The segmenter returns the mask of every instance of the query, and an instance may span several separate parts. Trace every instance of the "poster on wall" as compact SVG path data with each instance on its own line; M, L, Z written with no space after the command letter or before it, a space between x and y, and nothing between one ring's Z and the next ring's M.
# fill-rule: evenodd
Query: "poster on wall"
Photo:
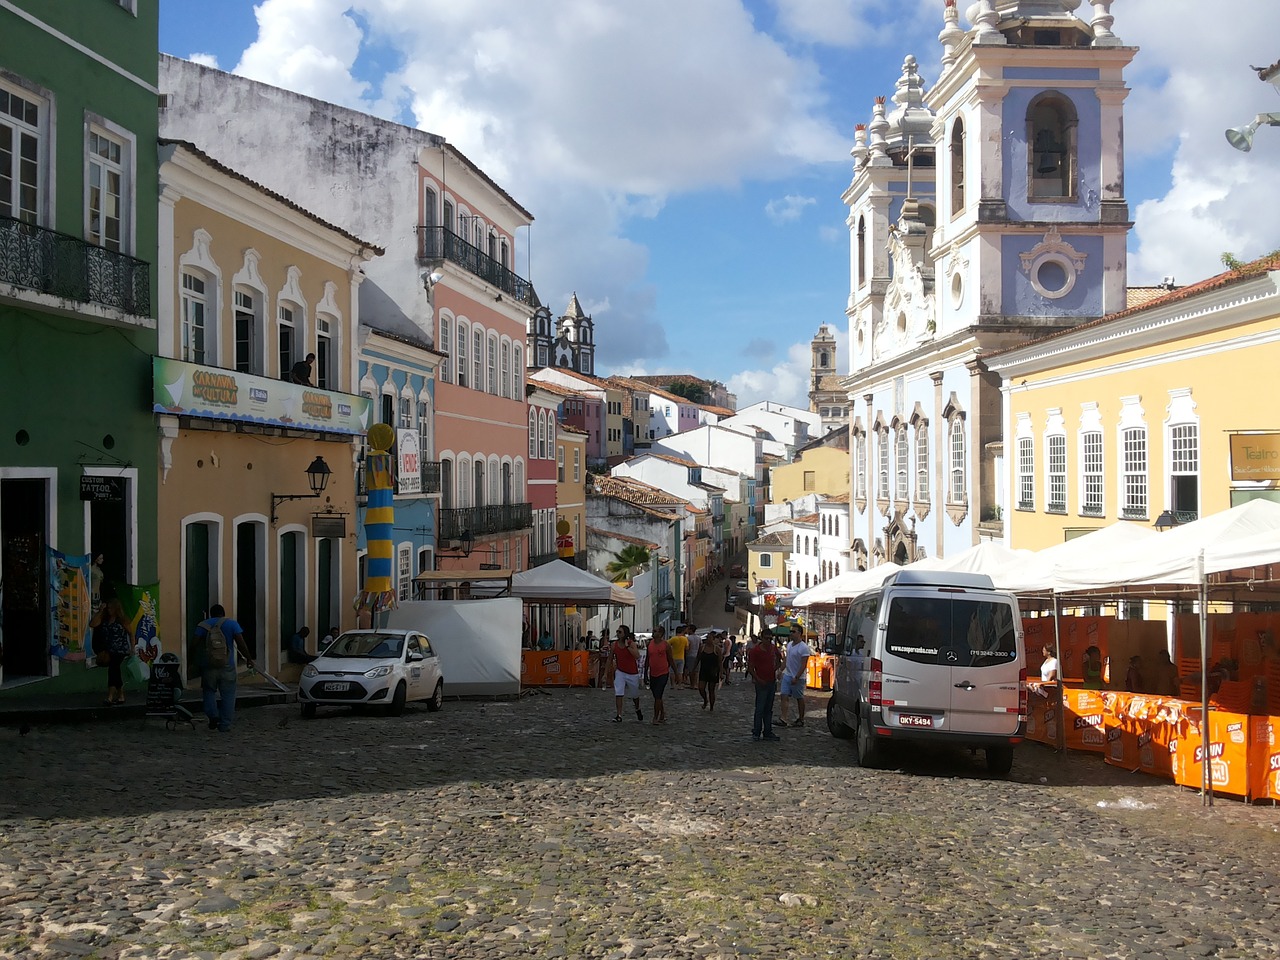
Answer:
M125 624L130 633L136 673L141 680L150 677L151 665L161 653L158 629L158 607L159 583L142 585L117 584L116 593L125 614Z
M399 429L397 433L396 445L397 467L397 493L401 495L417 494L421 493L421 474L419 440L417 432L411 429Z
M48 547L48 564L50 588L50 654L58 659L69 662L85 661L91 633L89 624L93 614L90 605L89 577L90 555L69 555Z

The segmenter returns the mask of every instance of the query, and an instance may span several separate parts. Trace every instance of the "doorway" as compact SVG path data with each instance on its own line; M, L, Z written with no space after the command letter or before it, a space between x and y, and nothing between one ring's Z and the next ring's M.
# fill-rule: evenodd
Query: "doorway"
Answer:
M89 552L92 559L102 556L102 599L109 599L116 596L118 586L129 582L132 563L128 516L126 506L129 500L128 478L121 480L123 495L119 499L90 501L89 506Z
M258 638L261 624L259 611L263 600L260 583L263 571L260 566L260 555L264 540L261 523L255 522L243 522L236 527L235 609L228 609L228 615L233 617L243 630L244 643L252 659L257 660L259 656Z
M50 675L48 628L49 624L47 544L49 481L43 478L0 480L0 617L4 672L8 677Z

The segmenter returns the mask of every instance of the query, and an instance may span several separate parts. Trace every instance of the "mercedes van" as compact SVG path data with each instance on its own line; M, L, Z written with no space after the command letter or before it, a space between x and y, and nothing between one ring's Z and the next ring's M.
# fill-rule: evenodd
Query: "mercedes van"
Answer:
M878 766L889 743L930 741L983 749L990 773L1006 775L1012 766L1014 747L1024 738L1027 710L1025 655L1020 613L1015 595L995 588L989 576L971 573L900 570L879 587L852 600L842 636L835 643L838 661L827 713L828 728L834 737L853 738L861 766Z

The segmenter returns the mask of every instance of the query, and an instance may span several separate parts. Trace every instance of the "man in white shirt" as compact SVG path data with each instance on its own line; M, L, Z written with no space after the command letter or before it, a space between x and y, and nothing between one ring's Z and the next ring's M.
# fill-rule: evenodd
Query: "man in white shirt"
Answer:
M807 680L807 664L813 650L806 641L801 627L793 625L785 655L785 662L781 682L780 718L776 725L800 727L804 726L805 706L805 691ZM788 705L793 698L796 704L797 718L793 721L788 721Z

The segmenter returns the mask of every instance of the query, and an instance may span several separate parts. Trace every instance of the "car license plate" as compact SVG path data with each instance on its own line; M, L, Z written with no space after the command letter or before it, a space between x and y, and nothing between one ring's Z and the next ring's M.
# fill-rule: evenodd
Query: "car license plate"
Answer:
M899 716L899 722L900 726L918 727L929 728L933 726L933 717L929 715L903 714Z
M331 681L320 684L321 690L327 692L342 692L347 690L348 686L347 682L343 681Z

